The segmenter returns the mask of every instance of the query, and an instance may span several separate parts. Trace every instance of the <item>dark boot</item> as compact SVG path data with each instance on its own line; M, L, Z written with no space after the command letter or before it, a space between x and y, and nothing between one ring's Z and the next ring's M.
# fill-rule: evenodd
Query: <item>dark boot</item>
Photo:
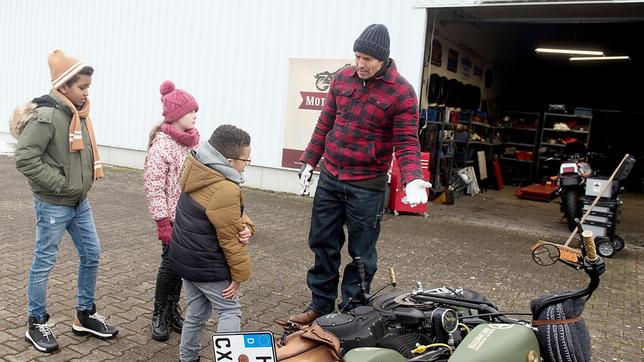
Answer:
M160 341L166 341L169 337L170 331L166 314L166 306L155 303L155 307L151 324L151 335L153 340Z
M184 320L181 314L181 310L177 302L168 302L166 305L166 315L169 327L177 333L181 333L183 325Z
M104 339L109 339L114 337L118 334L118 330L113 326L106 323L104 317L96 313L96 307L94 304L90 311L83 311L77 310L76 317L72 325L72 330L75 335L90 335Z
M25 335L25 340L33 344L37 351L49 353L56 351L59 347L56 339L48 324L49 314L46 314L42 317L29 316L28 321L28 329Z

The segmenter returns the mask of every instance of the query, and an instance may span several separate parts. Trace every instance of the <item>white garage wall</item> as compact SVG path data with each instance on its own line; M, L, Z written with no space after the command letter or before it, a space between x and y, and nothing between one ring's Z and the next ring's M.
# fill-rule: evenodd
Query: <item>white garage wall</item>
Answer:
M49 52L56 48L83 59L96 68L90 93L93 119L98 141L102 148L104 163L141 168L150 127L161 120L159 85L165 79L172 79L177 86L192 93L200 104L197 125L204 139L221 123L231 123L248 130L253 139L253 166L280 168L284 112L287 87L289 58L352 58L352 43L366 25L378 22L388 25L391 37L391 56L395 59L402 74L419 90L421 78L426 18L425 9L415 8L410 1L364 0L360 1L264 0L233 0L223 1L201 0L171 1L164 0L110 1L60 0L2 0L0 5L0 115L8 119L15 106L48 92L50 75L46 60ZM248 174L249 186L277 189L261 176L262 171L255 167ZM8 123L0 121L0 133L8 133Z

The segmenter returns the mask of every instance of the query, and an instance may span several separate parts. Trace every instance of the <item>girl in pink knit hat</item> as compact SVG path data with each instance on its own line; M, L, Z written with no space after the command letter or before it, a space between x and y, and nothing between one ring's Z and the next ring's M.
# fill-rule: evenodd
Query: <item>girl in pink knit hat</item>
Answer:
M175 217L175 211L180 192L179 177L185 160L189 152L199 145L199 133L195 127L196 113L199 108L195 98L185 90L177 89L171 81L167 80L161 84L160 88L164 119L162 123L154 127L150 133L148 152L144 165L144 183L147 195L148 212L157 225L157 237L161 242L162 247L161 262L157 277L153 316L151 326L152 338L159 341L167 340L171 329L180 333L183 325L183 320L178 304L182 283L181 278L172 271L168 261L168 251L172 238L172 227Z

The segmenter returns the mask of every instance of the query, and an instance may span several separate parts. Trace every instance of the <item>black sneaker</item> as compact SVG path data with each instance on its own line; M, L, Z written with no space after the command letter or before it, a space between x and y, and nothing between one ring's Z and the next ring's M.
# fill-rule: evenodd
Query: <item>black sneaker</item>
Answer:
M114 337L118 334L118 330L114 327L104 322L106 318L96 313L96 306L94 305L91 311L81 311L77 310L77 315L72 325L72 330L75 335L93 335L99 338L109 339Z
M49 353L56 351L59 347L58 343L48 323L49 318L49 314L45 314L42 318L31 316L28 319L28 329L25 334L25 341L32 343L38 351Z

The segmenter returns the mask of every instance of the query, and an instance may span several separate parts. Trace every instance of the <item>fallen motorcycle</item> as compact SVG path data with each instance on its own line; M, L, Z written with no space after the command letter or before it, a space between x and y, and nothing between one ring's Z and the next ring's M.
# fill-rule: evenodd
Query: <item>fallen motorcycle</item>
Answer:
M371 296L363 289L364 305L347 312L333 313L319 317L313 325L318 331L311 330L306 326L291 325L278 344L277 360L286 361L406 362L419 361L430 362L523 361L591 361L590 335L581 315L585 304L599 284L599 277L605 270L603 259L596 255L592 231L578 233L583 242L579 249L541 241L533 246L532 259L540 265L551 265L559 261L577 270L582 269L590 276L589 285L583 289L542 296L532 301L530 313L504 313L479 293L469 289L445 287L424 289L420 283L413 290L384 294ZM301 342L289 342L289 334L295 330L314 337L305 340L310 344L304 350L315 351L313 340L322 341L328 349L336 346L337 352L307 358L306 354L280 358L280 348L295 350L293 344ZM396 286L394 272L390 269L391 285ZM530 316L528 320L516 319L520 315ZM360 270L361 261L354 261Z

